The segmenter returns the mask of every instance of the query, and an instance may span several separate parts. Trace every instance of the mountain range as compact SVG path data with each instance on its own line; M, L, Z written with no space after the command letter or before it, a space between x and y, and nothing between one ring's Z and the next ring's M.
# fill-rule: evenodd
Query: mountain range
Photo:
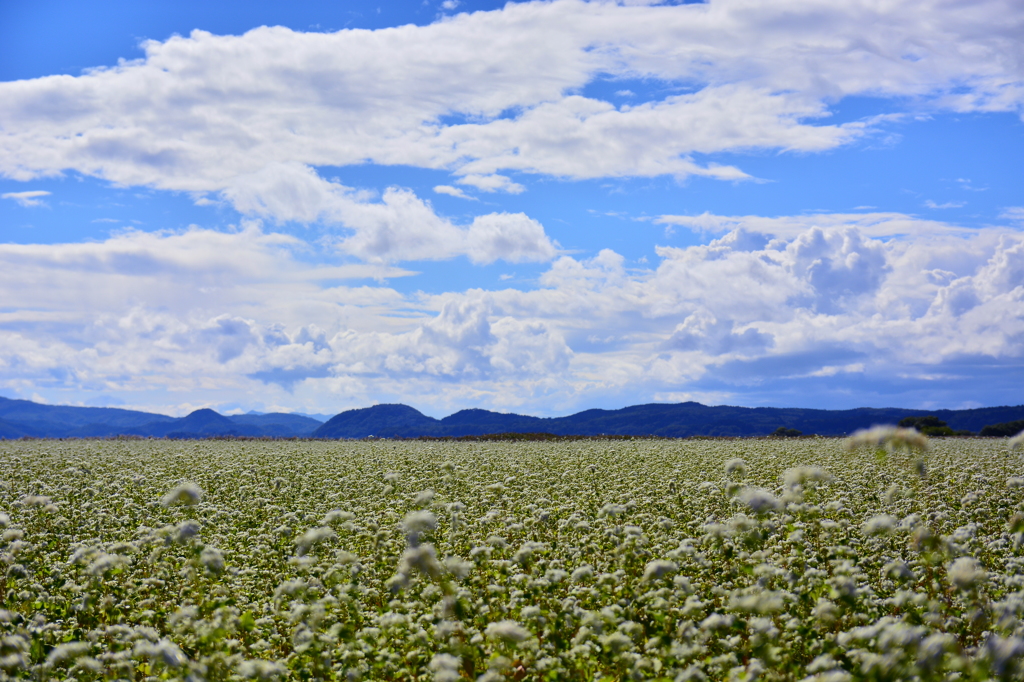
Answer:
M594 409L563 417L545 418L491 412L479 409L463 410L439 420L426 416L408 405L388 404L346 411L332 418L312 433L315 438L412 437L453 437L508 433L547 433L557 435L599 436L604 435L676 437L705 436L767 436L780 428L793 429L809 434L844 436L858 429L880 424L895 424L905 417L935 415L955 430L979 431L986 425L1008 422L1024 418L1024 406L983 408L962 410L915 410L895 408L862 408L847 410L823 410L799 408L751 408L727 406L707 406L694 402L674 404L646 404L611 410Z
M309 437L324 422L302 415L279 413L224 416L210 409L201 409L181 418L127 409L46 405L24 400L15 400L0 397L0 438L11 439L24 437L45 438L97 438L121 436L196 438L223 436L268 437L282 438L297 437Z
M224 416L210 409L199 409L182 418L126 409L48 405L0 397L0 439L33 438L99 438L125 436L166 438L251 437L349 439L372 437L390 438L457 437L509 433L545 433L557 435L598 436L602 435L680 437L699 436L767 436L780 428L797 430L804 433L839 437L876 424L893 424L906 417L933 415L946 422L952 429L979 432L984 426L1024 420L1024 405L957 410L915 410L896 408L862 408L847 410L823 410L799 408L752 408L728 406L706 406L696 402L636 405L616 410L594 409L563 417L544 418L471 409L460 411L442 419L431 418L411 407L399 404L383 404L345 411L324 422L306 415L279 413Z

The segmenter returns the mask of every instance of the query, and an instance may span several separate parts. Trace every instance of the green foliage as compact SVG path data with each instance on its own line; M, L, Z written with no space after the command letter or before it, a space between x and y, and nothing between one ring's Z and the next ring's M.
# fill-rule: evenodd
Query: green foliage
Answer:
M409 680L932 680L1024 680L1024 453L992 440L944 440L929 449L925 472L918 447L893 447L879 460L874 446L845 449L838 439L738 441L304 442L33 441L0 443L0 679ZM889 429L887 438L921 436Z
M933 415L927 416L915 416L903 418L899 421L898 426L905 428L915 428L924 435L931 437L941 437L959 435L973 435L968 431L955 431L944 421Z
M985 426L979 433L980 436L987 437L1012 437L1024 431L1024 420L1008 422Z

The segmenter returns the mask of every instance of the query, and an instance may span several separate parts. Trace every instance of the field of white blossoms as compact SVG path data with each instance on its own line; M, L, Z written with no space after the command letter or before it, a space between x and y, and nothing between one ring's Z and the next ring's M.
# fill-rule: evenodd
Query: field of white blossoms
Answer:
M1024 454L1005 439L936 439L923 451L914 437L887 442L876 432L856 447L837 439L701 441L576 441L552 443L161 441L6 441L0 449L0 679L389 680L1022 680L1024 672Z

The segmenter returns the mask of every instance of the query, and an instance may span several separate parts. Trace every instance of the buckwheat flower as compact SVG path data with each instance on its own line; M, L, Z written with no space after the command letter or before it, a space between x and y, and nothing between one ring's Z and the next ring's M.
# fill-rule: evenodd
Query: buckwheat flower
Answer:
M317 544L338 537L333 529L325 526L313 528L308 530L294 540L297 556L305 556L312 547Z
M189 482L183 482L165 494L161 500L161 504L165 507L176 505L181 505L192 506L198 504L201 500L203 492L195 483Z
M862 532L868 536L882 536L891 534L899 521L895 518L886 514L880 514L872 517L862 524Z
M549 569L545 574L545 579L554 584L560 583L569 577L569 573L560 569Z
M408 575L418 572L432 579L438 579L443 573L443 568L437 558L434 547L428 543L414 547L410 547L404 553L399 571Z
M458 579L462 580L468 577L474 566L474 562L466 561L456 556L445 558L444 563L449 572Z
M768 491L761 488L751 487L746 487L740 491L738 496L741 502L748 506L755 514L764 514L781 509L782 503L777 498Z
M655 560L648 563L645 568L642 581L647 582L654 581L662 578L679 570L678 565L674 562L666 560Z
M439 653L434 655L429 664L429 669L433 672L435 682L458 682L461 678L459 671L461 664L461 658L447 653Z
M92 644L88 642L70 642L55 646L48 655L44 663L45 667L49 668L62 662L75 659L89 652L92 648Z
M815 618L821 623L826 625L830 625L838 619L840 614L838 606L835 603L824 598L820 598L812 611Z
M742 458L733 458L725 462L724 469L727 476L731 476L735 475L739 477L744 477L747 473L747 464Z
M270 680L286 675L288 672L288 668L278 662L259 659L245 660L238 664L236 671L240 677L247 679Z
M700 623L700 629L707 631L722 630L731 628L735 620L733 616L728 614L712 613Z
M1009 477L1006 482L1006 486L1011 489L1016 489L1024 487L1024 477Z
M624 514L628 511L627 507L623 505L615 503L608 503L599 510L598 516L601 517L607 516L612 517Z
M609 651L614 655L619 654L631 648L633 643L631 639L626 634L619 632L613 632L600 638L600 642L605 649Z
M1014 636L1006 637L992 636L985 642L984 653L989 662L990 671L998 679L1009 679L1014 672L1018 672L1022 666L1021 662L1024 658L1024 639Z
M818 673L804 678L799 682L850 682L854 679L850 673L840 669L836 669Z
M884 565L881 572L884 577L894 581L906 581L915 579L916 577L909 567L902 561L892 561Z
M177 524L173 529L173 542L183 543L199 534L201 527L199 523L195 521L189 520Z
M435 492L431 489L427 489L416 493L413 502L413 507L424 507L430 504L435 496Z
M219 575L224 572L225 566L223 555L220 550L214 547L205 547L200 554L200 562L208 572Z
M572 582L579 583L592 579L594 574L593 569L590 565L584 564L574 570L571 574L570 578Z
M187 665L188 659L178 646L166 639L161 639L155 646L155 657L159 660L166 666L175 668Z
M101 552L97 558L86 568L86 572L91 575L99 577L112 570L130 563L130 557Z
M8 514L0 512L0 528L6 528L10 523L10 518Z
M961 591L969 591L980 585L986 579L987 574L975 558L971 557L960 557L953 562L947 569L947 578L952 586Z
M529 631L514 620L503 620L490 623L485 630L486 637L493 640L498 640L509 645L515 645L529 638L531 633Z
M423 533L437 529L437 520L435 515L431 512L427 510L420 510L408 513L402 522L402 527L405 533L410 536L414 535L418 536Z
M1007 446L1012 450L1016 450L1024 447L1024 431L1022 431L1008 440Z
M350 521L356 518L352 512L335 509L326 514L321 521L321 525L325 526L336 522L340 523Z
M820 467L814 466L799 466L785 471L783 477L785 485L789 487L811 483L815 484L828 482L833 479L832 475L828 472Z

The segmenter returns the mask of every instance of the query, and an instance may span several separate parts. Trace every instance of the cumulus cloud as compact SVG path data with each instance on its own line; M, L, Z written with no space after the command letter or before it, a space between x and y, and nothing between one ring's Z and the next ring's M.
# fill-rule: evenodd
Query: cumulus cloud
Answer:
M469 226L461 227L436 214L431 205L406 189L389 187L380 198L324 179L311 168L295 164L276 164L234 179L223 195L242 213L281 221L324 222L348 228L351 233L338 239L335 244L340 251L367 261L380 262L443 259L465 254L473 263L486 264L500 259L511 262L548 261L557 254L557 246L548 237L540 223L521 214L496 213L477 216Z
M121 183L195 192L218 192L272 164L340 166L370 162L449 170L461 182L485 191L522 191L505 170L573 178L694 174L730 180L747 177L742 169L699 162L694 154L755 149L818 151L841 146L870 132L881 120L830 123L829 105L851 95L900 99L920 109L1021 112L1024 101L1024 48L1015 31L1023 11L1016 0L897 3L784 0L765 5L742 0L714 0L700 5L559 1L508 3L503 9L447 17L431 25L304 34L280 27L260 27L240 36L218 36L202 31L144 44L145 58L77 76L55 76L0 84L0 174L23 181L73 170ZM596 79L653 79L670 85L670 95L622 106L578 93Z
M43 206L46 204L42 201L42 197L51 195L50 191L36 190L31 191L11 192L0 194L0 198L5 199L9 199L14 201L23 207L30 207Z
M137 406L143 396L178 394L209 403L230 391L256 392L282 404L351 407L377 400L425 401L436 409L477 406L562 412L602 395L713 395L726 402L731 392L770 381L801 381L806 401L810 385L827 394L829 379L841 374L879 383L880 392L928 391L935 376L977 376L980 367L992 369L986 392L1011 380L1024 352L1024 237L1018 231L995 228L971 232L910 230L916 237L877 238L865 233L859 221L820 215L821 224L793 234L766 234L739 218L735 229L700 246L658 248L658 261L647 269L632 269L621 255L606 249L592 258L556 257L533 288L404 294L368 278L395 278L409 273L386 265L311 266L302 260L313 245L250 222L231 234L202 230L155 234L125 232L91 244L0 245L0 297L18 304L0 313L0 386L6 390L103 391ZM534 243L540 228L525 216L495 214L464 228L469 252L486 261L493 246L508 255ZM903 229L915 219L888 217ZM775 224L801 224L801 215ZM968 401L972 388L956 385Z

